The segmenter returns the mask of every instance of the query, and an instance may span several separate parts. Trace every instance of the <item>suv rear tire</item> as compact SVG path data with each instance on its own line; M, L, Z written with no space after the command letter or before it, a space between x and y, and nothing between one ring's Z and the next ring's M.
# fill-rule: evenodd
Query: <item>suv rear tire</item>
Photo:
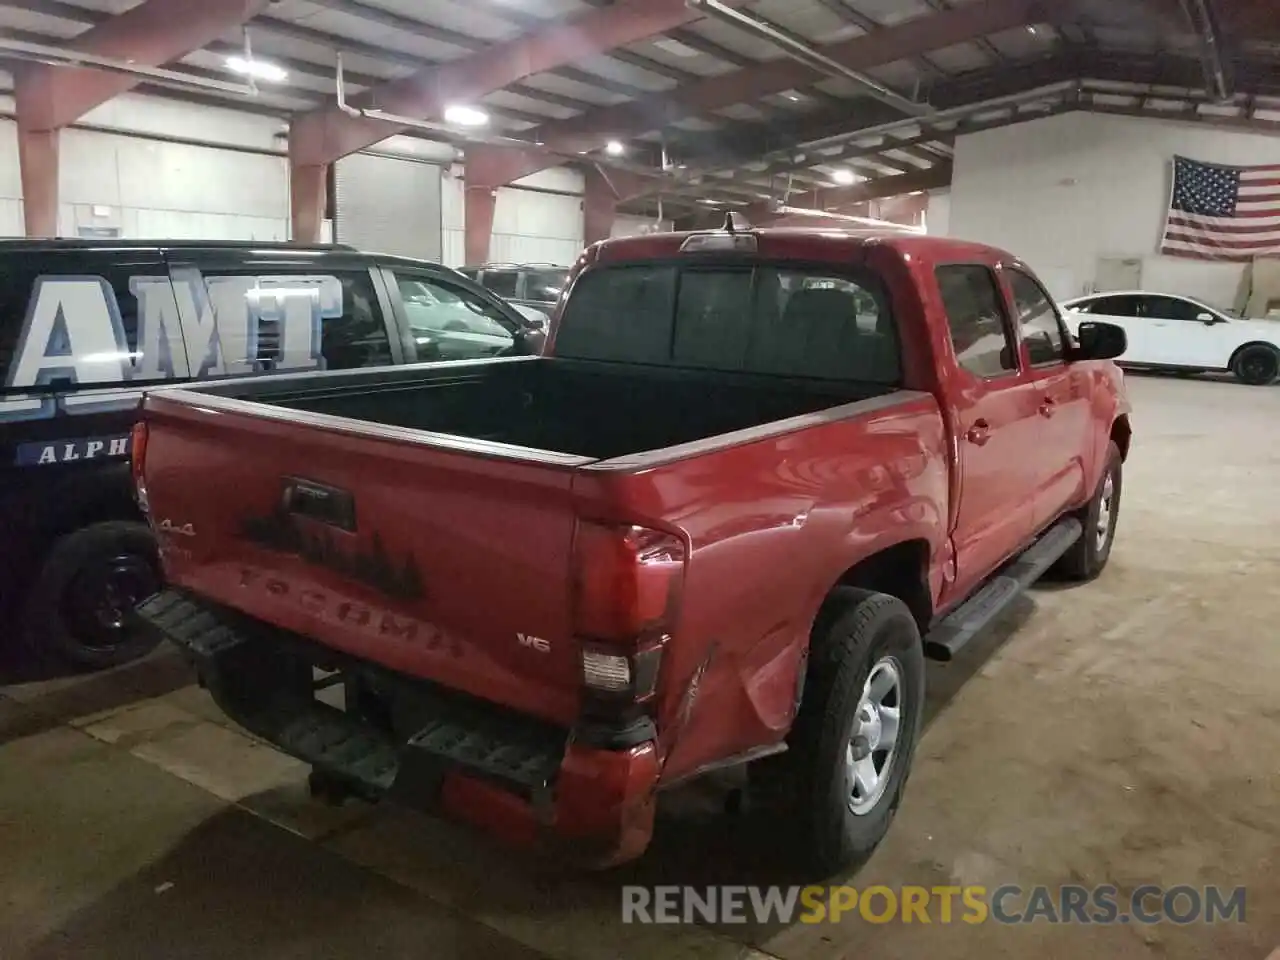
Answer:
M28 645L38 654L83 668L102 669L130 662L149 652L157 644L150 634L141 632L133 616L134 607L161 586L156 544L146 524L130 521L105 521L69 533L54 543L28 599L24 626Z
M804 867L828 875L864 864L887 833L900 803L919 735L924 699L925 674L921 639L915 619L901 599L844 586L832 592L815 622L799 709L787 739L787 751L755 762L749 770L751 800L771 813L792 842L791 851Z

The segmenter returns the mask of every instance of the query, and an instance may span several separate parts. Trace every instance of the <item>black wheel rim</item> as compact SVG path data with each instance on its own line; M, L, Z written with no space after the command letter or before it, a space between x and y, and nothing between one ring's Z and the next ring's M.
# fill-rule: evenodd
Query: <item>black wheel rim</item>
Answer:
M1269 381L1276 376L1276 357L1262 353L1253 353L1245 356L1242 360L1242 370L1245 379L1251 382L1262 382Z
M63 616L78 640L88 649L110 650L128 641L132 633L133 621L132 614L137 605L158 589L159 581L153 561L148 557L134 553L122 553L107 558L79 573L70 583L63 599Z

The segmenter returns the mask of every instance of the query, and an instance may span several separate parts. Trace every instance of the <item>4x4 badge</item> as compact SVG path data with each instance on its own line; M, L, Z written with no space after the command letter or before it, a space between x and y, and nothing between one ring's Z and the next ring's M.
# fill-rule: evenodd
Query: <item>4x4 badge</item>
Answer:
M158 526L158 530L163 533L188 537L192 537L196 536L196 532L192 523L188 522L180 526L175 524L167 518L161 520Z

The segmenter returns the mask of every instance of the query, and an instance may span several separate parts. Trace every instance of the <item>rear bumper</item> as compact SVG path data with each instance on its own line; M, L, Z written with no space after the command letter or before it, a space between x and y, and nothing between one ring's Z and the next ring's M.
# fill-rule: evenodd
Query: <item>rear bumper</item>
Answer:
M606 866L639 856L652 835L658 764L652 741L619 750L597 749L573 740L566 729L351 658L227 609L170 589L150 599L138 609L145 625L186 652L221 709L249 731L336 780L360 796L453 816L515 845L553 849L589 866ZM316 669L335 672L346 696L345 710L317 701Z

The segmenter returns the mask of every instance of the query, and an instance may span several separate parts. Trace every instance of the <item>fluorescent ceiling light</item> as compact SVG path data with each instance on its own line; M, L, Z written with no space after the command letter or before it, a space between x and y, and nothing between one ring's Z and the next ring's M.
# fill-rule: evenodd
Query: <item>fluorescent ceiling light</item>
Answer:
M237 56L226 57L225 65L229 71L256 79L274 82L283 82L288 76L288 72L278 65L269 62Z
M681 42L667 38L654 40L654 46L666 52L679 57L688 58L697 56L699 51Z
M454 105L447 108L444 113L444 118L446 122L460 126L474 127L486 125L489 121L489 115L482 110L471 107L459 105Z
M835 183L842 185L852 185L855 181L855 175L851 170L840 168L834 171L832 177Z
M625 147L620 141L614 140L610 140L605 147L607 154L614 156L619 156L625 153Z

